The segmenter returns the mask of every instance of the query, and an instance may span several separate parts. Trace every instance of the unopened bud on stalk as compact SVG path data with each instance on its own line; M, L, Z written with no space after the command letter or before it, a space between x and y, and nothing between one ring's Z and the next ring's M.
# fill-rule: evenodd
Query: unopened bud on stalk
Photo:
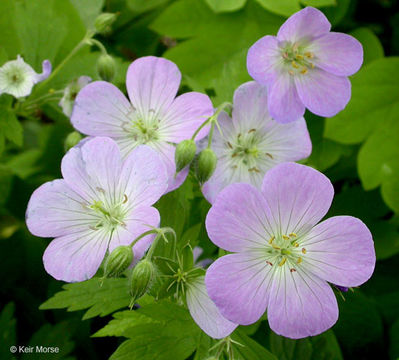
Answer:
M156 270L155 266L152 262L145 258L139 262L133 269L130 281L130 294L132 297L131 304L146 293L150 288L154 278Z
M104 277L116 277L122 274L130 266L133 261L134 256L132 248L129 246L118 246L111 252L106 261L105 266L104 273Z
M180 172L181 170L191 163L195 156L196 150L196 145L194 141L195 140L184 140L177 145L175 153L176 173Z
M196 173L198 179L201 184L205 183L211 177L215 170L217 162L217 157L213 150L209 148L205 148L207 149L202 150L198 157Z
M79 133L75 131L74 131L70 133L69 133L66 138L64 143L64 147L65 151L66 152L73 147L79 143L82 139L82 135Z
M94 25L96 32L102 34L106 34L110 32L111 30L111 26L115 21L117 17L117 14L111 13L101 13L95 20Z
M99 58L97 62L97 70L99 75L102 80L110 82L113 80L116 72L116 67L114 59L108 54L102 54Z

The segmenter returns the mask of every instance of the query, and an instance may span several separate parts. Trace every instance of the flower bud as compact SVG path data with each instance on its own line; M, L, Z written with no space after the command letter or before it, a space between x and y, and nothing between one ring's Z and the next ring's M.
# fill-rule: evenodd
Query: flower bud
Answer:
M115 61L114 60L110 55L106 54L102 54L99 58L97 62L97 70L99 75L102 80L110 82L112 81L115 75L116 69Z
M146 259L143 259L134 267L132 273L130 281L130 294L132 297L132 302L144 295L150 288L153 281L154 277L156 271L155 266L152 262Z
M201 184L205 183L211 177L215 170L217 162L217 157L213 150L209 148L205 148L207 149L202 150L198 157L196 173L198 179Z
M73 147L79 143L82 139L82 135L76 131L72 131L74 132L69 133L66 138L64 142L64 146L65 152L66 152Z
M134 256L132 248L129 246L118 246L111 252L106 261L105 266L104 273L104 277L116 277L120 275L130 266L133 261Z
M194 158L196 151L196 145L194 141L195 140L184 140L177 145L175 153L176 172L180 171L184 168L191 163Z
M110 32L111 28L111 26L115 21L117 17L117 14L111 13L101 13L95 20L94 25L96 32L102 34L106 34Z

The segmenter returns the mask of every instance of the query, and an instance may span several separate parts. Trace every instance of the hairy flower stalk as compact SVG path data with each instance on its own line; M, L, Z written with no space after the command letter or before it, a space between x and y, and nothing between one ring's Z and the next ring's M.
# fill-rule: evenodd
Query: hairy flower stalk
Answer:
M119 246L131 244L133 239L159 225L159 212L152 206L167 189L167 177L165 167L156 152L145 146L139 147L123 160L117 144L109 138L98 137L87 141L71 149L63 158L61 168L64 179L55 180L44 184L32 194L26 214L26 222L29 229L36 236L56 238L48 245L43 257L44 264L47 272L57 279L70 282L87 280L96 273L107 251L111 252ZM140 259L154 238L153 234L148 234L132 247L136 259Z
M267 171L260 190L248 184L233 184L225 188L218 196L207 216L206 226L210 239L218 246L233 253L217 259L208 269L205 280L209 295L224 317L235 323L246 325L256 322L266 311L270 327L275 332L288 338L300 338L319 334L330 328L338 319L338 306L333 290L327 282L343 287L359 286L371 277L375 264L375 254L372 236L366 225L356 218L348 216L337 216L318 223L327 213L333 198L333 186L324 175L309 167L293 163L282 163Z
M267 87L269 95L268 109L272 117L277 121L284 123L292 122L302 117L306 108L319 116L328 117L334 116L345 107L351 97L351 84L347 77L357 72L363 61L363 52L362 45L354 37L342 33L330 32L331 24L322 12L312 7L308 7L291 16L279 29L277 36L266 36L257 41L248 51L247 66L249 74L258 82Z

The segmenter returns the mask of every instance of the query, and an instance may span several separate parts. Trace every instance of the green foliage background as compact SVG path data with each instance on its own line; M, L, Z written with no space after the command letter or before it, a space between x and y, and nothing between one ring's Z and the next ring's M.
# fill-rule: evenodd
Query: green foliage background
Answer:
M272 334L265 321L236 330L232 338L246 346L238 349L240 359L314 360L319 359L399 359L399 56L399 2L394 0L72 0L0 0L0 65L19 54L39 72L43 59L49 59L55 69L80 41L101 11L120 13L111 33L97 37L117 60L117 77L113 82L123 90L127 65L138 57L148 55L163 56L175 62L183 72L183 90L190 89L209 93L215 106L231 99L236 86L250 79L245 67L246 53L250 45L263 35L276 33L285 18L307 5L320 7L332 23L335 31L350 33L362 42L366 60L361 70L352 77L352 99L346 109L333 118L323 119L309 113L305 114L313 143L313 153L304 163L323 171L333 182L337 195L328 216L345 214L360 217L370 228L374 237L378 261L373 278L361 288L345 295L346 301L339 299L340 317L333 329L317 337L295 341ZM98 78L95 67L99 52L87 45L77 52L59 73L43 86L36 86L30 98L38 103L29 114L16 114L11 109L12 97L0 95L0 359L11 359L10 345L36 345L59 346L61 353L47 357L57 359L163 359L167 360L204 359L212 342L195 324L183 308L166 300L154 304L148 296L143 298L137 311L127 311L129 300L123 279L108 279L100 289L97 278L80 284L62 285L44 272L41 256L49 241L31 236L24 225L24 212L32 191L42 183L60 176L60 161L64 153L64 139L73 129L57 104L58 100L42 103L38 99L50 89L61 89L80 74ZM216 249L208 239L202 221L209 207L190 176L181 188L161 199L157 206L161 213L163 225L173 227L180 238L204 249L204 257L216 257ZM32 360L43 355L27 354L19 358Z

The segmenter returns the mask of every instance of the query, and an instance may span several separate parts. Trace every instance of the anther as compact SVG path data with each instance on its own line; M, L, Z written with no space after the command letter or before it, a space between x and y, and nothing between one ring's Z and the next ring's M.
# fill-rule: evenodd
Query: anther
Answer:
M248 172L254 171L258 173L260 173L260 170L258 168L254 167L251 168L247 170L250 171Z
M269 153L267 152L264 154L272 159L274 159L274 157Z
M236 165L232 165L231 168L233 169L237 169L238 166Z
M89 226L90 229L96 231L98 230L98 228L94 226Z
M289 74L293 76L294 74L295 73L291 70L287 71L289 72Z
M289 234L290 237L297 237L297 234L292 232L292 233Z
M288 54L289 53L285 52L282 54L283 58L287 59L288 58Z
M128 200L128 198L126 194L124 194L124 198L123 203L124 205Z
M300 264L302 262L302 258L300 256L297 260L297 264Z
M307 254L305 253L307 252L305 248L301 248L303 249L301 250L303 254Z
M291 62L292 67L296 68L297 70L299 67L299 65L294 61Z
M293 242L293 246L295 247L299 247L299 244L297 242Z
M305 67L303 67L301 71L301 74L305 75L308 71L309 70Z
M283 266L285 264L286 260L286 259L284 256L283 258L279 264L277 265L279 266Z
M291 274L292 272L296 272L296 269L295 268L291 268L290 270Z
M302 55L298 54L296 54L295 58L299 60L303 60L304 58Z
M312 69L316 68L314 67L316 66L312 63L310 63L311 70Z
M247 132L249 133L256 132L256 129L252 128L254 129L251 129Z
M269 239L268 243L269 241L269 244L272 244L275 238L275 236L273 236Z
M228 147L232 149L233 147L229 141L228 141L225 143L229 146Z
M269 262L271 261L266 261L267 264L271 266L273 266L273 263Z
M310 52L306 52L305 55L307 58L314 58L314 54Z
M274 249L278 250L282 249L281 248L277 246L272 243L273 244L271 244Z
M282 235L282 238L285 240L289 240L290 238L286 235Z
M100 187L96 187L96 190L102 193L105 193L105 190Z

